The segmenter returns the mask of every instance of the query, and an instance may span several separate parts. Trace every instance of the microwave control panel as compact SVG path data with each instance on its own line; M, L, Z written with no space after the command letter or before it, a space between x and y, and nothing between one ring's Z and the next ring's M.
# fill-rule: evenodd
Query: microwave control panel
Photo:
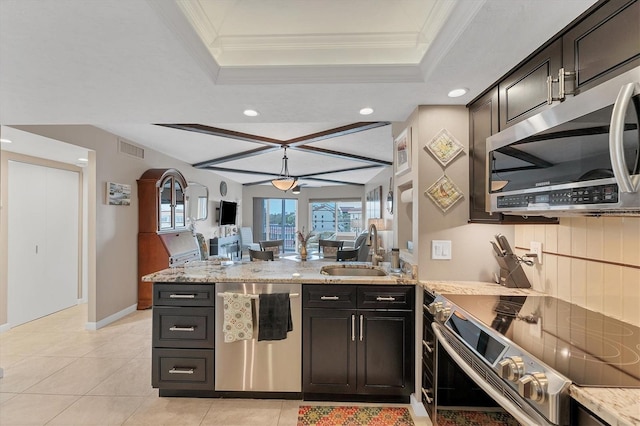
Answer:
M534 206L547 205L551 207L556 206L583 205L587 205L609 203L618 203L618 188L617 184L602 185L544 191L533 193L506 195L497 197L497 208L525 208Z

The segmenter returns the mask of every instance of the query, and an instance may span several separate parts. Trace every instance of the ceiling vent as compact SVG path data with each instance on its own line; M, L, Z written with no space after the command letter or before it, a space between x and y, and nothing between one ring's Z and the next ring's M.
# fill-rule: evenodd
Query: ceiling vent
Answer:
M118 139L119 153L126 154L126 155L141 159L144 159L144 149L138 146L132 144L128 142L123 139Z

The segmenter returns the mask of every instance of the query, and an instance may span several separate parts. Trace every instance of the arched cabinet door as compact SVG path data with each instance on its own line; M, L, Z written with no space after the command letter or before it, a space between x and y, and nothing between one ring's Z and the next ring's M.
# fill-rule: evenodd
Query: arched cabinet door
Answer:
M186 228L185 199L184 191L187 185L186 179L177 169L149 169L142 175L138 181L139 219L139 232L163 232Z
M158 198L159 202L158 210L159 214L158 231L164 231L178 229L186 227L185 208L185 198L184 191L185 187L178 176L170 174L163 179L158 186L159 194Z

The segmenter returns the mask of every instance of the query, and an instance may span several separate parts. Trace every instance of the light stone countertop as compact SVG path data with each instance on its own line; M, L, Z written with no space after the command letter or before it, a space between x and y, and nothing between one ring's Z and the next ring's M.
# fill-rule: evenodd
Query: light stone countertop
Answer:
M338 262L326 259L318 260L311 260L304 262L296 261L293 256L289 258L282 258L274 261L260 262L236 262L227 264L216 261L203 261L193 262L187 266L170 268L144 276L143 281L157 282L192 283L237 282L272 283L299 283L322 284L407 284L414 285L417 280L405 275L369 276L358 276L324 275L320 273L323 266L370 268L371 264L356 262Z
M581 404L605 421L612 425L621 426L627 426L640 425L640 389L582 387L572 384L569 390L571 396ZM529 289L521 289L507 288L494 283L481 282L425 281L420 280L418 284L432 293L439 294L467 294L490 295L527 295L532 294L543 295L542 293Z

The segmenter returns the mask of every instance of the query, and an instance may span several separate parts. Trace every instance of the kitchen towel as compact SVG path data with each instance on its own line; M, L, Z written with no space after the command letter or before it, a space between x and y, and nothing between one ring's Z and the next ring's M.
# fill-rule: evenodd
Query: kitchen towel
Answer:
M258 336L258 341L273 340L281 340L286 339L287 333L293 329L292 324L290 304L290 297L288 293L275 293L271 294L259 294L259 313Z
M230 292L222 293L223 301L223 312L224 316L223 325L224 343L229 343L241 340L249 340L253 338L253 330L252 307L251 296L244 294Z

